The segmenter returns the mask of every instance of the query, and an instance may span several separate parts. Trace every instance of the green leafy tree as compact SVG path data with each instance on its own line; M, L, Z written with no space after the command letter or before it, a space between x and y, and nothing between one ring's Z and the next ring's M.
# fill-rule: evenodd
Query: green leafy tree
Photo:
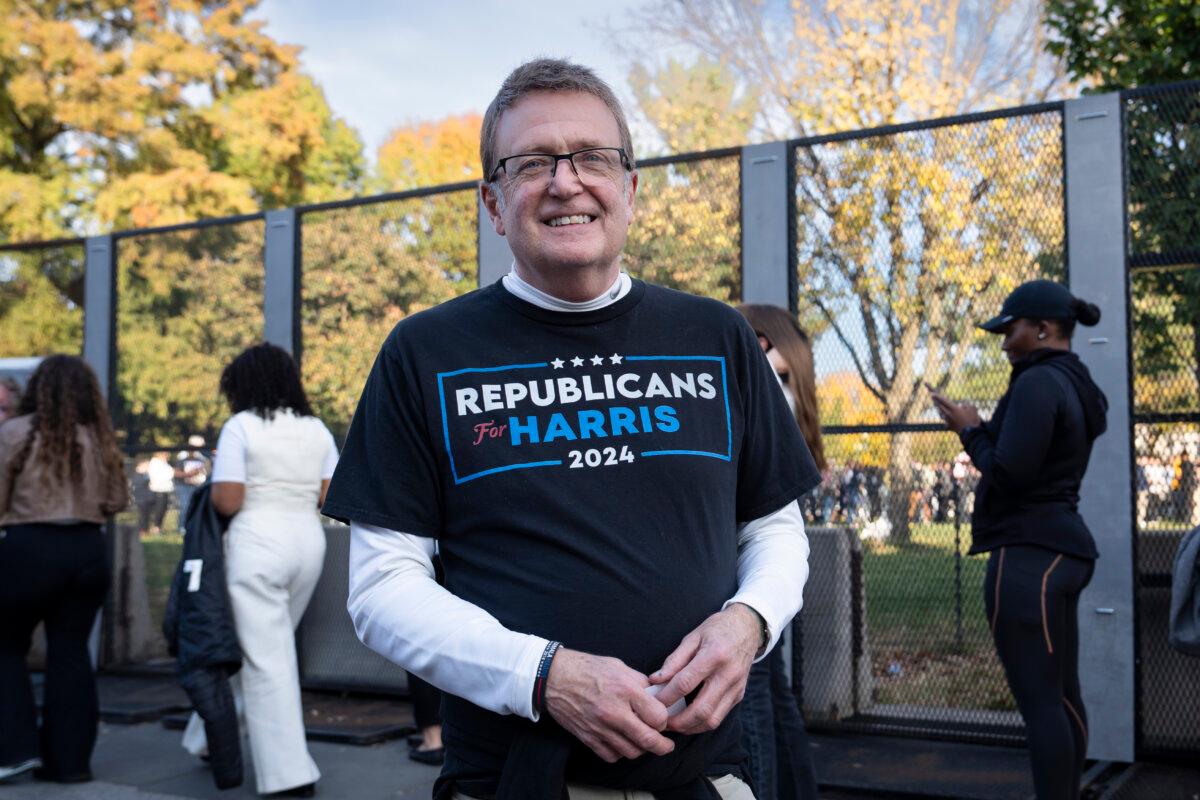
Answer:
M1061 60L1073 79L1091 84L1094 91L1108 92L1139 86L1200 78L1200 5L1191 0L1047 0L1044 22L1050 34L1045 48Z
M1140 95L1125 101L1130 239L1133 254L1158 254L1163 267L1134 274L1132 306L1134 324L1135 404L1139 410L1153 412L1196 411L1200 404L1200 237L1200 87L1192 86L1173 91ZM1104 92L1200 78L1200 5L1190 0L1138 0L1114 2L1050 0L1045 22L1052 35L1046 48L1062 60L1072 77Z

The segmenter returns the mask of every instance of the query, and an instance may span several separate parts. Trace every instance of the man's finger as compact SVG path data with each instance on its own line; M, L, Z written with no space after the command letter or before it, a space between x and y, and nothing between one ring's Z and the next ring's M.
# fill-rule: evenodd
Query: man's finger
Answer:
M700 640L695 634L690 634L683 639L678 647L669 655L660 669L648 677L652 684L665 683L673 679L679 671L685 667L694 657L699 648ZM665 703L668 707L671 703Z
M720 673L711 676L706 680L701 690L688 708L668 721L668 730L686 734L696 734L713 730L718 727L733 707L741 698L736 686L727 682Z
M655 731L661 731L665 728L668 717L668 710L656 696L652 696L649 692L642 692L641 696L632 697L630 703L633 711L644 724Z
M699 653L695 658L677 672L671 680L664 686L657 699L667 708L699 687L709 676L715 666L711 657L707 657L704 653Z
M657 755L664 755L671 752L674 748L674 742L656 730L639 723L636 731L626 730L619 734L635 749L635 755L629 757L634 758L646 752L651 752Z
M635 759L647 751L625 736L618 732L610 730L607 734L605 742L623 758Z
M583 743L600 758L608 763L614 763L619 760L620 754L618 753L602 741L598 739L591 739Z
M653 752L660 755L670 752L675 744L656 730L647 725L633 713L628 713L625 717L607 730L607 744L627 758L635 758L646 752Z

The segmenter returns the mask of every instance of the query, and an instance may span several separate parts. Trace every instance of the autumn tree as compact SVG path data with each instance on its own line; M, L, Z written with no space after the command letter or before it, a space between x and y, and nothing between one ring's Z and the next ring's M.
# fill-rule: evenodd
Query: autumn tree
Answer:
M624 252L623 267L634 276L659 284L732 303L741 299L741 271L739 158L735 155L639 168L637 211ZM756 112L756 99L738 90L728 71L716 62L702 59L688 66L671 59L663 68L652 71L638 64L628 77L638 112L651 125L668 153L686 153L742 143ZM647 147L637 157L644 159L654 152L655 143L638 143Z
M0 29L0 240L26 240L166 224L348 196L362 189L365 166L358 136L331 112L319 88L299 68L297 48L278 43L263 32L263 23L245 19L257 1L154 0L54 3L0 0L5 23ZM118 387L127 419L139 421L142 440L210 424L216 398L214 369L262 334L261 323L211 331L199 329L204 321L227 318L226 302L261 306L261 244L233 257L234 246L222 242L216 252L199 249L214 233L184 246L171 237L145 238L118 250ZM30 303L59 305L67 319L79 303L43 264L27 258L13 275L0 277L0 329L19 324ZM257 286L243 275L226 282L222 267L230 259L251 266L259 276ZM201 365L208 372L199 386Z
M0 252L0 358L39 355L59 352L77 354L82 353L83 333L84 254L82 245L67 245L31 250Z
M476 189L473 185L463 188L303 214L302 373L315 409L339 438L346 432L366 376L384 338L395 324L408 315L445 301L477 287ZM481 119L478 115L461 115L434 122L420 122L395 128L378 151L375 189L385 192L401 192L479 178L478 142Z
M177 444L196 432L205 434L211 443L230 412L226 401L218 392L220 371L245 347L262 340L264 270L261 262L265 227L260 220L241 223L130 237L118 241L116 340L116 378L120 407L115 420L128 445Z
M258 1L152 0L124 3L101 0L63 4L6 0L0 4L6 24L0 29L0 177L0 235L16 240L100 230L115 226L144 226L345 196L361 186L363 163L358 136L332 115L319 89L299 71L297 48L275 42L261 30L264 24L244 19Z
M796 236L801 308L814 307L849 354L854 369L893 424L918 421L929 405L922 381L946 387L982 342L971 326L1010 288L1048 267L1051 275L1062 268L1061 132L1056 116L1015 118L801 147L796 150ZM718 62L740 87L753 87L760 106L750 129L755 138L778 139L881 126L1043 99L1062 84L1061 69L1043 53L1037 1L959 2L952 0L823 0L788 4L750 0L700 0L657 4L637 17L630 33L650 75L671 70L656 66L656 49L671 45ZM911 459L908 437L897 437L889 451L889 481L905 482ZM894 536L909 535L905 509L895 506L890 513Z

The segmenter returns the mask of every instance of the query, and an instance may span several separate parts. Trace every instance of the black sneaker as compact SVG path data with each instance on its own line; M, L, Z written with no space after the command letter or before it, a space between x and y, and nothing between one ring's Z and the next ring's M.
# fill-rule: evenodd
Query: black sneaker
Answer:
M419 763L436 766L443 765L445 754L444 746L439 748L423 749L416 748L410 751L409 758Z

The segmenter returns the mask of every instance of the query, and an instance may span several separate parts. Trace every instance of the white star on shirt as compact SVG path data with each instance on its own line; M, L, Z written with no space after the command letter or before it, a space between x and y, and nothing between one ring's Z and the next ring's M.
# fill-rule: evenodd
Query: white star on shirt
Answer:
M565 362L560 358L555 358L551 363L554 369L559 369L563 368Z
M596 355L591 358L591 363L594 365L602 365L604 360L603 357Z
M609 357L611 364L622 364L622 357L615 353Z
M574 367L579 367L585 364L585 360L577 356L573 358L572 357L571 362Z

